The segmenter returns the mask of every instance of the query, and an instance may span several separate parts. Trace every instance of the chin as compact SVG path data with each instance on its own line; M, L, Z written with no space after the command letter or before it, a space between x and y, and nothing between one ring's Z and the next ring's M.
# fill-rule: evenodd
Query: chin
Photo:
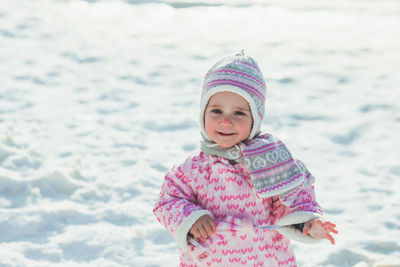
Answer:
M234 146L234 143L233 145L229 144L218 144L220 147L225 148L230 148Z

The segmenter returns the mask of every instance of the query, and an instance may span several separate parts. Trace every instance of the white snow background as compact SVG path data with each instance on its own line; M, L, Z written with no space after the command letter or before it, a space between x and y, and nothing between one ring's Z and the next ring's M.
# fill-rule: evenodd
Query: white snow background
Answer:
M282 139L296 156L304 161L315 176L317 196L329 219L336 223L340 232L335 247L327 241L314 245L293 242L299 266L400 266L400 103L400 2L395 0L275 1L191 1L187 0L122 1L0 0L0 266L177 266L179 253L175 242L156 220L152 212L165 172L199 146L198 108L203 76L216 61L243 49L257 60L267 80L266 118L262 127Z

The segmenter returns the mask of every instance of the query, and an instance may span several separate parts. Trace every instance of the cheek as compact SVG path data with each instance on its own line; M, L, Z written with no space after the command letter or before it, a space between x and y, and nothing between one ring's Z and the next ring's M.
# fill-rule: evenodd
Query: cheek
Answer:
M206 132L212 130L215 126L214 127L215 123L214 124L213 119L209 116L206 115L204 119L204 127L206 131Z
M250 133L252 128L252 120L245 120L246 121L242 121L240 124L240 126L243 132L244 131Z

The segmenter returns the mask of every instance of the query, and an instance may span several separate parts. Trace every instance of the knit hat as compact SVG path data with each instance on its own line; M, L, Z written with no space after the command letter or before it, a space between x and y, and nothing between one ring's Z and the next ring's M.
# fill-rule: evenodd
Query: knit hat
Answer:
M206 133L204 123L204 112L211 96L219 92L233 92L243 97L248 103L250 107L253 119L253 126L248 139L251 139L259 132L263 118L265 109L265 101L266 87L264 77L255 60L250 57L244 55L244 50L243 50L234 56L227 57L217 62L207 73L204 79L200 105L200 122L201 132L204 137L209 138Z

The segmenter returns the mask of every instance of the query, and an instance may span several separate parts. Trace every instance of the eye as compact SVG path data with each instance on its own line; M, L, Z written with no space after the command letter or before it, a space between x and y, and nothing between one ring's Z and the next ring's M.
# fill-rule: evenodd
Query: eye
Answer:
M247 114L241 111L236 111L235 110L234 115L240 116L244 116Z
M222 111L219 109L213 109L209 111L212 113L217 114L222 114Z

